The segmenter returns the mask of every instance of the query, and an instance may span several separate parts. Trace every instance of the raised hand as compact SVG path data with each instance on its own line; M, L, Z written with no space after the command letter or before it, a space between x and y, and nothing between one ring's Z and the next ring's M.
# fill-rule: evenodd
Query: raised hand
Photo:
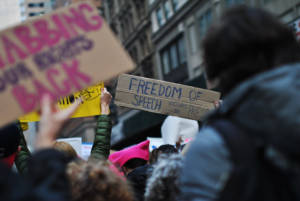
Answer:
M41 117L40 122L39 129L36 141L36 149L48 148L52 147L58 134L61 129L63 125L77 109L81 102L81 100L76 100L72 105L67 108L63 110L58 109L58 108L53 104L49 95L45 95L42 97L41 104Z
M100 91L102 92L101 95L101 114L104 115L109 115L110 111L109 110L109 105L111 101L112 97L110 93L108 92L106 88L104 88Z

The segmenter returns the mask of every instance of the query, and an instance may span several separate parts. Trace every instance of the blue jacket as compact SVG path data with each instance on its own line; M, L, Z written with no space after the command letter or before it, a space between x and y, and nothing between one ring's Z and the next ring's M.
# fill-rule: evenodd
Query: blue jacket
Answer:
M208 115L207 119L213 118L217 115L227 119L230 115L231 120L239 125L246 131L251 129L251 136L260 135L260 137L269 142L275 149L292 157L300 158L300 150L299 148L300 140L300 63L281 67L258 75L242 83L228 94L225 98L222 106L217 110ZM216 200L227 181L233 168L233 164L230 160L230 153L224 142L222 136L212 127L206 126L198 134L195 140L192 144L186 156L183 171L181 177L182 186L181 189L181 200L188 201L209 201Z

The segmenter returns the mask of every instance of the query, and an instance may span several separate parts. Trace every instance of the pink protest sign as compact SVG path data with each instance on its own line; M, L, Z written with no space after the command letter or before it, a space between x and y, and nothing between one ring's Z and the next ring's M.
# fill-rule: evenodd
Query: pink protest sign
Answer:
M101 81L107 80L119 74L133 69L134 65L132 61L115 38L107 25L99 15L97 10L91 3L85 2L81 2L56 11L47 15L5 30L0 33L0 89L1 105L0 126L5 124L15 119L24 114L32 111L38 108L40 99L42 95L47 93L54 99L68 95L85 87Z

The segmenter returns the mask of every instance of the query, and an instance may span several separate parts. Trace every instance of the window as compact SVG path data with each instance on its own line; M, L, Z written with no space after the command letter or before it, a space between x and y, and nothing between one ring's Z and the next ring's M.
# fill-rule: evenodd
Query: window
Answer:
M161 60L163 71L164 74L166 75L170 73L172 71L178 68L186 63L186 57L185 46L183 37L179 37L181 38L177 39L169 44L161 53Z
M263 3L266 4L270 3L272 0L263 0Z
M43 2L41 3L30 3L29 2L28 7L44 7L44 3Z
M139 1L134 1L136 13L137 13L137 17L140 19L141 18L145 15L145 1L143 0L137 0Z
M226 0L226 6L228 7L232 6L236 4L240 4L245 3L245 0Z
M207 29L208 29L210 24L212 20L212 12L209 8L208 12L207 10L206 13L199 18L199 28L200 38L204 37L205 33L206 35Z
M157 19L156 12L154 12L151 14L152 28L152 32L155 33L159 28L158 22Z
M45 13L43 12L38 12L36 13L29 13L29 15L30 17L43 15Z
M170 51L171 65L172 69L177 69L175 68L179 67L179 62L178 60L179 56L178 56L176 44L173 44L171 47Z
M189 26L188 30L189 42L191 53L193 53L197 52L197 48L198 50L197 45L198 44L197 41L196 32L195 25L193 24L190 26Z
M155 1L156 0L149 0L149 5L152 5Z
M158 8L156 12L157 21L159 26L162 26L165 22L165 18L164 20L162 9L160 8Z
M173 12L172 12L170 3L168 0L164 2L164 10L166 19L169 19L173 14Z
M168 50L164 50L166 51L163 51L162 55L163 69L164 74L168 74L170 71L169 55L169 54Z
M179 7L179 0L172 0L173 7L174 11L177 11Z
M50 1L51 7L54 7L56 3L56 0L52 0Z
M181 64L185 63L186 61L186 56L185 45L183 37L181 37L178 42L179 58Z

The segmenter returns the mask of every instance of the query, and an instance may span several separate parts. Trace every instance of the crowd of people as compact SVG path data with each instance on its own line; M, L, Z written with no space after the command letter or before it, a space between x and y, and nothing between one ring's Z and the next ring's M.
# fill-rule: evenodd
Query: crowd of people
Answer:
M273 201L280 200L289 201L300 200L300 192L298 188L300 181L300 107L300 46L292 30L271 14L261 9L244 6L237 6L228 10L212 25L202 43L203 55L208 86L219 90L222 94L222 104L216 104L216 109L209 113L200 126L197 121L187 120L176 117L168 117L160 129L166 143L150 152L148 140L111 154L110 139L112 125L109 113L109 107L112 97L105 88L101 95L101 115L97 117L97 125L90 158L86 161L77 156L76 152L68 143L56 142L56 138L63 126L80 104L80 99L65 110L58 110L51 101L50 97L45 94L41 101L41 117L33 154L29 151L19 122L15 122L0 129L0 200L9 201L165 201L212 201L216 200L233 201ZM17 172L12 170L13 163L17 167Z

